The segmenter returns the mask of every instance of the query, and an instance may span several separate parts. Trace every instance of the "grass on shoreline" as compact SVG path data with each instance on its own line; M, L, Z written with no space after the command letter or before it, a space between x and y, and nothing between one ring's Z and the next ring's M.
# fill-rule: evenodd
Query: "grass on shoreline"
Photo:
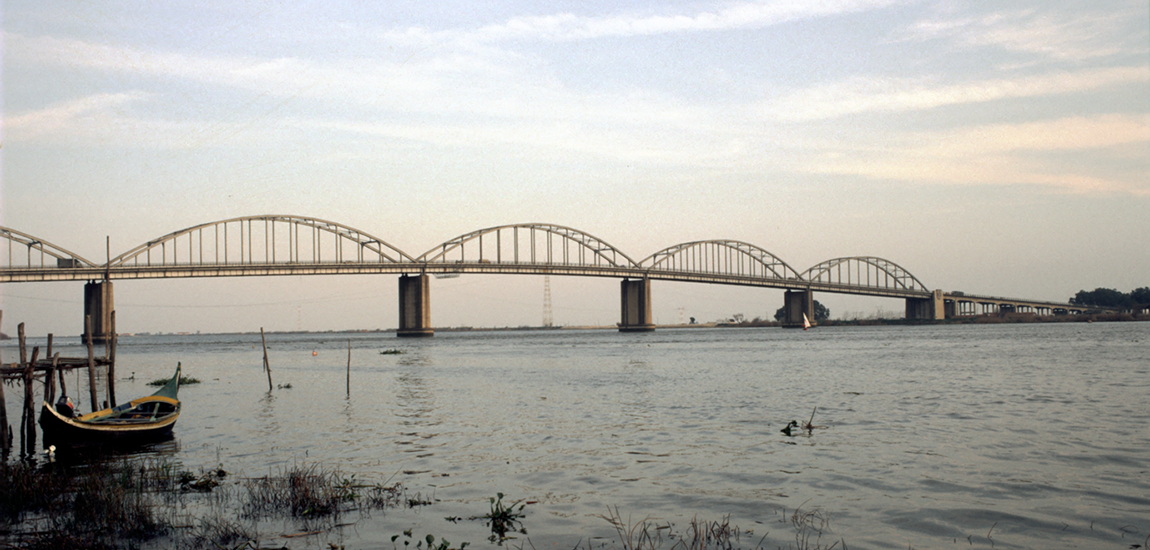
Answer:
M376 510L431 504L419 495L409 496L401 485L363 482L336 469L314 464L295 465L258 477L233 476L220 467L193 472L164 457L120 458L81 464L18 462L0 464L0 528L6 547L32 549L85 548L135 548L143 546L173 548L259 548L261 539L266 543L295 536L261 531L261 526L293 524L301 536L329 533ZM693 520L681 534L671 524L661 525L645 519L629 525L616 508L603 517L615 530L623 550L730 550L744 546L741 537L749 535L726 521ZM485 521L492 531L491 542L510 547L511 532L526 534L525 500L504 504L502 493L492 499L489 513L471 518ZM840 543L821 544L828 522L819 510L791 515L796 541L785 547L803 550L830 550ZM397 548L423 550L461 550L468 547L468 541L456 545L430 534L417 539L407 530L391 539ZM600 550L605 544L588 539L587 550ZM349 513L359 513L359 518L344 518Z
M109 548L134 547L149 541L161 541L163 547L204 548L232 547L262 538L258 527L261 520L291 518L305 531L332 530L345 514L399 506L406 500L402 486L359 482L337 470L314 465L296 465L262 477L235 479L220 467L195 474L164 458L125 458L82 464L14 462L0 464L0 533L14 548ZM188 509L204 510L196 516L188 516Z

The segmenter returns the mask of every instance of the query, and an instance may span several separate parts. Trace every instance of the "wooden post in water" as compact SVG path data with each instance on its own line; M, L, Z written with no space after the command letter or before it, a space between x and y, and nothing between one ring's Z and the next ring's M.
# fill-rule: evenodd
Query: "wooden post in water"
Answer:
M0 380L0 449L4 450L1 453L6 459L10 440L9 421L8 423L6 404L4 385ZM2 326L2 310L0 310L0 326ZM2 357L0 357L0 366L3 365Z
M351 341L352 340L348 339L348 348L347 369L346 380L347 378L346 387L347 397L350 398L350 376L351 354Z
M107 398L109 402L109 407L114 407L117 405L115 395L115 351L117 339L116 326L116 312L113 310L110 314L110 330L111 334L107 341L106 356L108 359L108 366L106 371L107 381Z
M39 347L34 347L30 361L25 364L23 376L24 387L23 426L24 432L21 439L25 441L24 450L25 456L31 457L35 454L36 438L36 423L34 403L34 367L39 355Z
M27 353L24 322L18 324L19 364L22 368L27 361Z
M63 396L67 395L65 375L65 370L60 368L57 372L60 388L60 395ZM52 401L53 405L56 401Z
M88 375L90 399L92 412L99 410L96 389L94 352L92 336L92 319L91 315L85 315L85 332L87 339L88 365Z
M18 339L19 351L17 367L23 369L27 363L27 354L25 330L24 323L18 323ZM18 431L20 435L21 443L21 453L24 453L24 445L26 426L26 409L22 406L21 411L22 413Z
M49 369L45 374L46 393L45 397L45 401L50 404L54 404L56 401L56 374L58 367L59 353L57 353L51 357L51 365Z
M44 400L50 403L55 402L51 395L55 393L54 372L50 369L45 371L44 384ZM49 333L47 339L47 350L46 357L50 359L53 357L53 334Z
M27 364L27 353L24 323L19 323L18 328L19 362L17 366L23 369ZM19 427L20 443L20 451L23 456L27 449L26 441L27 429L27 411L26 404L21 407L21 418Z
M273 389L268 356L266 342L266 338L263 327L261 327L261 337L263 349L263 363L264 369L267 375L269 392L270 393Z

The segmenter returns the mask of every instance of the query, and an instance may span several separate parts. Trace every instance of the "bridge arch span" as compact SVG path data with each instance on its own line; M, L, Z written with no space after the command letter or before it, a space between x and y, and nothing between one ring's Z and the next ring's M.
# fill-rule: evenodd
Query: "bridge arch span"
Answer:
M92 268L98 266L81 256L40 238L9 228L0 226L0 237L6 239L6 255L3 260L8 268ZM19 246L25 247L25 254L19 254Z
M377 237L346 225L316 218L290 215L258 215L214 221L182 229L145 242L111 259L109 267L213 265L265 265L375 263L386 264L414 262L413 257Z
M570 268L570 267L633 270L639 267L634 260L617 248L597 237L576 229L560 225L541 223L526 223L497 226L481 229L464 234L437 245L415 259L419 263L428 264L489 267L493 268L498 265Z
M803 277L781 258L762 248L749 243L733 240L704 240L684 243L671 246L652 254L639 263L652 273L657 272L702 274L754 279L798 282Z
M822 283L846 287L865 288L898 291L918 291L929 293L929 289L915 276L894 262L879 257L859 256L837 258L824 261L806 270L801 276L809 283Z

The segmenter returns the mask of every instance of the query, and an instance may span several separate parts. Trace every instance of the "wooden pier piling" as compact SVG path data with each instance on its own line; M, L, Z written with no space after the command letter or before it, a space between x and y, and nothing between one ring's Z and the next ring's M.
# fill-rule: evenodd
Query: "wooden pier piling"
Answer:
M40 346L34 346L29 357L27 339L24 323L19 323L18 328L19 356L17 362L5 364L0 357L0 383L15 382L23 384L19 433L21 454L26 457L34 456L36 452L38 411L35 388L39 383L43 384L43 401L54 404L57 396L56 381L60 384L59 395L67 395L65 371L86 367L89 374L89 394L95 411L98 403L96 391L95 368L106 367L108 379L114 377L113 359L116 342L113 338L106 357L96 357L89 337L87 358L77 358L61 357L54 349L54 335L48 334L47 339L47 353L42 358ZM5 389L0 384L0 450L5 458L10 453L16 433L9 423ZM109 381L109 400L113 399L114 385Z
M87 342L88 370L89 392L91 412L95 412L99 410L96 389L94 352L92 334L92 318L88 314L85 318L85 333Z
M6 457L10 442L10 429L7 414L5 392L2 378L0 378L0 449L3 449L3 455ZM2 321L3 313L0 309L0 326L2 326ZM3 365L2 355L0 357L0 365Z

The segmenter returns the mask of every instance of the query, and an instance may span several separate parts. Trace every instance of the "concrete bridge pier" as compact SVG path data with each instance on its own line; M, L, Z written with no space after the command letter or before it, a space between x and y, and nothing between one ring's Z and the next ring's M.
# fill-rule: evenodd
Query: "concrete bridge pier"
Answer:
M815 326L814 303L813 292L801 290L786 290L784 296L784 316L782 320L782 328L802 328L804 325L804 313L811 326Z
M906 298L906 310L905 317L909 320L941 320L947 318L947 309L943 299L943 290L934 290L930 298Z
M952 300L953 301L944 301L944 318L953 318L958 316L958 311L959 307L958 303Z
M113 335L112 316L114 309L114 300L113 285L111 281L89 281L84 288L84 305L85 327L82 334L82 341L86 343L90 330L93 344L102 344L111 340ZM91 318L90 327L87 319Z
M414 276L401 275L399 279L399 327L397 331L397 337L430 337L435 334L430 322L430 311L429 276L424 274Z
M620 332L646 332L655 330L652 314L650 294L650 279L624 279L621 283L621 320L617 327Z

